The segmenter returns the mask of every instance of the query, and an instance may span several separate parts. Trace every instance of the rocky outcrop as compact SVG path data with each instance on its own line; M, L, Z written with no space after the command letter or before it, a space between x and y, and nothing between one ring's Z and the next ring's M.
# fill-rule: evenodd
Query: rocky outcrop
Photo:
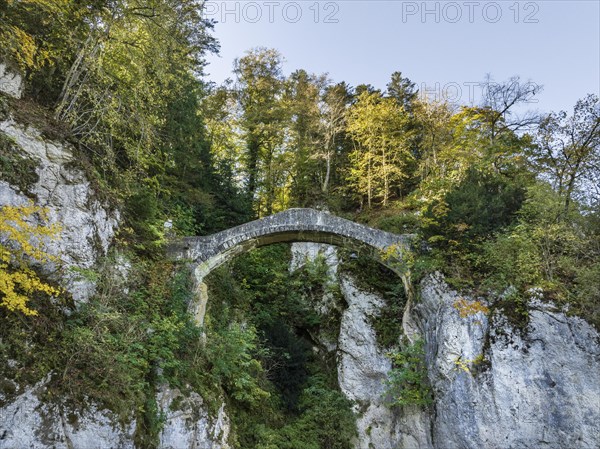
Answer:
M71 411L61 405L44 402L41 398L45 392L46 379L33 386L28 388L12 402L0 409L0 448L5 449L55 449L96 448L133 449L134 425L122 426L115 424L109 412L100 410L91 404L86 410Z
M12 97L17 98L21 98L23 91L22 75L16 70L12 69L4 62L0 61L0 92L4 93Z
M339 282L346 307L342 315L337 343L328 341L327 336L316 336L318 341L329 350L337 353L338 379L340 390L355 404L354 408L357 418L357 436L354 442L355 449L381 449L404 448L418 449L431 447L429 418L427 414L417 408L392 409L385 404L386 379L392 366L382 349L378 347L376 334L371 323L371 317L378 314L385 303L383 298L372 292L366 292L359 288L354 280L348 276L338 276L339 261L335 247L316 243L293 243L290 270L298 269L307 261L323 256L329 268L327 282ZM313 305L319 313L329 313L334 306L327 294Z
M84 172L77 165L71 147L67 144L46 140L35 128L23 126L10 119L0 122L0 132L4 138L13 142L14 149L29 161L33 161L38 180L27 186L17 186L4 180L0 180L0 205L24 205L33 198L36 205L47 208L50 222L59 224L61 230L57 238L48 242L47 248L49 253L59 257L60 261L60 272L56 264L47 264L42 268L46 273L60 280L76 301L86 301L94 292L94 283L80 274L92 268L98 259L105 254L117 229L119 221L119 213L99 200Z
M358 436L354 446L358 449L369 449L374 448L383 449L404 448L419 449L431 447L429 417L426 411L408 407L401 409L391 408L385 403L386 381L392 366L382 349L378 347L376 334L370 322L370 317L378 314L385 303L383 299L376 294L360 290L350 277L343 276L341 280L342 292L348 306L342 317L338 348L338 380L343 393L356 404Z
M482 311L462 318L455 306L459 300L474 301L463 297L449 288L440 276L431 276L421 283L421 300L415 311L418 316L424 336L430 380L435 394L435 410L433 432L434 447L442 449L463 448L597 448L600 441L600 343L598 333L586 322L576 317L569 317L536 300L529 304L529 326L524 332L512 328L501 315L486 316Z
M0 407L0 449L135 449L136 420L126 425L117 423L113 414L92 404L88 404L85 409L72 410L68 405L43 400L46 389L47 378L34 386L26 388L19 396L4 407ZM157 403L164 420L164 424L158 438L158 449L179 449L184 448L207 449L229 449L227 442L230 431L229 420L222 404L215 417L210 417L202 398L195 393L185 396L178 390L164 386L157 392ZM0 402L4 399L0 396Z
M338 355L338 378L341 390L356 404L358 438L355 442L355 448L453 449L508 448L520 449L549 448L597 448L600 440L600 338L596 330L580 318L570 317L535 298L529 303L529 326L525 330L514 329L500 313L490 314L483 299L467 297L451 290L440 275L432 275L420 282L420 298L411 312L411 319L417 326L424 341L429 378L434 395L434 403L429 410L415 408L390 409L384 403L385 381L391 366L378 345L368 316L376 315L384 300L371 292L362 291L351 278L342 276L341 287L347 306L342 316L339 338L335 349ZM332 251L314 243L293 244L292 268L301 265L301 260ZM460 315L461 306L477 303L481 306Z
M164 417L165 422L164 427L160 435L160 449L178 449L183 448L206 449L229 449L228 440L230 432L230 423L223 403L214 418L209 416L202 397L193 392L185 397L179 390L163 387L156 396L159 408Z

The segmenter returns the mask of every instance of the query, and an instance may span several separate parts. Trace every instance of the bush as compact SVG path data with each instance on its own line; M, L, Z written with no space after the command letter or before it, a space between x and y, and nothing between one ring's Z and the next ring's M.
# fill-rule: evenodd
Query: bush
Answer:
M410 405L425 406L431 404L433 399L432 394L427 375L427 368L425 363L424 342L420 339L411 344L405 342L404 348L396 352L388 353L388 357L392 361L393 367L388 375L387 388L386 394L389 398L388 403L391 406L405 406Z
M467 246L482 238L486 237L508 225L516 219L516 215L525 197L525 189L520 179L511 179L501 175L480 172L472 169L468 173L463 182L455 189L446 194L443 200L429 205L423 216L423 236L431 242L443 242L446 246L454 242Z

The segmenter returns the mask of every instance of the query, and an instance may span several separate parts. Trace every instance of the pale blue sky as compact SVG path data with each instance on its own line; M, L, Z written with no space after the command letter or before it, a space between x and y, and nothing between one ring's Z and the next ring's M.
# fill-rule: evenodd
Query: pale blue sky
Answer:
M498 82L518 74L524 80L530 79L545 86L538 102L530 107L544 111L564 109L571 110L576 100L588 93L600 94L600 1L489 1L426 2L394 1L341 1L329 2L272 0L251 2L219 1L207 3L207 13L218 21L214 32L221 45L220 56L210 56L207 70L210 79L218 83L231 76L232 61L251 47L264 46L278 49L286 59L284 70L287 74L300 67L314 73L327 73L335 81L346 81L352 86L366 82L383 89L392 72L399 70L421 87L426 86L432 93L442 91L447 85L449 95L457 95L459 85L462 103L469 103L469 88L477 98L478 88L468 84L481 81L489 72ZM230 11L223 16L224 9Z

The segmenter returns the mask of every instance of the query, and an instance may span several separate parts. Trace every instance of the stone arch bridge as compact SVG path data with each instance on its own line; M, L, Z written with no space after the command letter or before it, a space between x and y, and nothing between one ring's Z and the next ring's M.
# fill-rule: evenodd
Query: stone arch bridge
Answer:
M410 235L398 235L375 229L314 209L288 209L288 210L207 236L199 237L186 237L172 244L168 250L172 258L186 260L192 264L197 290L197 300L191 309L196 321L200 326L203 322L208 296L203 280L211 271L235 257L247 251L258 247L281 242L301 242L306 241L329 244L353 249L368 254L388 267L401 277L410 299L412 291L406 265L403 261L405 252L409 249Z

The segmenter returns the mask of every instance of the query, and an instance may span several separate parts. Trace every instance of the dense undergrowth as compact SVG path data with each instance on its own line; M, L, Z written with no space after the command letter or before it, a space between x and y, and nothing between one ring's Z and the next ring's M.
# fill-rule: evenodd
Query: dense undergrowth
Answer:
M190 276L184 267L160 260L151 261L117 253L106 259L98 270L80 273L97 282L97 294L76 310L67 303L38 298L31 304L40 311L41 320L0 311L4 325L0 330L0 356L11 363L2 365L2 392L7 402L24 387L49 376L44 399L72 413L95 403L114 412L122 424L136 418L138 424L136 438L139 447L154 447L162 425L161 416L155 402L156 391L163 384L185 391L195 391L201 394L210 413L216 413L222 401L226 401L234 426L231 446L243 448L348 448L355 431L351 403L338 391L336 366L334 357L314 353L311 332L339 329L339 322L331 323L332 315L322 316L315 312L313 301L322 296L326 286L326 265L320 260L292 274L288 272L289 250L284 244L253 252L211 275L210 284L211 300L204 329L196 327L187 311L191 291Z
M358 218L376 227L392 232L404 231L415 234L411 272L415 284L428 274L438 271L444 274L447 282L456 289L477 297L485 297L493 309L501 311L516 328L525 329L528 323L528 304L533 297L552 303L569 313L580 316L600 329L600 291L593 280L600 275L600 221L593 209L581 206L564 211L564 198L546 184L528 176L513 177L485 175L479 172L472 172L460 184L441 199L423 209L416 207L413 197L398 203L388 210L361 214Z
M320 301L328 289L327 268L324 260L318 259L293 273L289 273L290 248L286 245L274 245L243 255L233 262L230 268L225 267L212 274L209 281L211 298L207 318L207 340L215 339L233 329L244 329L247 340L253 342L248 363L254 368L243 370L250 377L245 383L239 382L225 386L230 403L230 409L235 428L236 444L243 448L348 448L355 431L354 416L351 410L351 404L338 389L335 356L322 350L314 351L319 345L313 336L322 332L330 334L339 330L336 312L323 315L315 311L315 301ZM246 395L237 390L242 384L253 394Z

